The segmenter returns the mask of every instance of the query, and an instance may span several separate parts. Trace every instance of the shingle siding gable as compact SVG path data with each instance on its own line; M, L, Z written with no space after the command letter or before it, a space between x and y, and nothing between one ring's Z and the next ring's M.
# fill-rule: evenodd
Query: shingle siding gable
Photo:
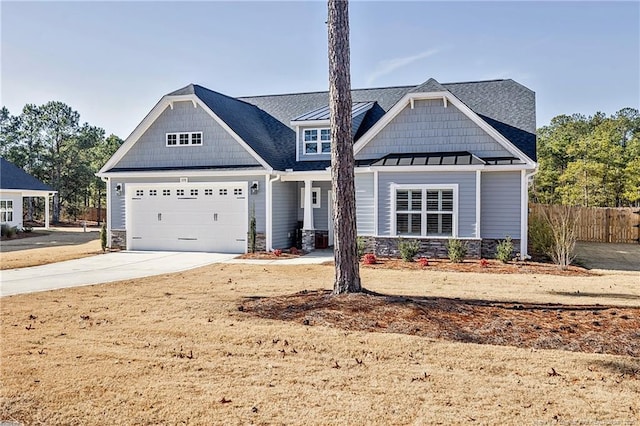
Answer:
M167 107L151 125L117 164L113 168L128 168L135 167L142 168L218 166L252 166L259 165L258 161L242 146L200 106L195 107L191 101L173 102L173 108ZM166 133L174 132L202 132L202 146L166 146Z

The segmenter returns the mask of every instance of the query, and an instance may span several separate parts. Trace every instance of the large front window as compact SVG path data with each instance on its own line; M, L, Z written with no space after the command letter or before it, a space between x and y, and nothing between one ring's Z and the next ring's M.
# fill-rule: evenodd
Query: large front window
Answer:
M0 203L0 222L4 223L13 221L13 200L1 200Z
M428 236L449 237L454 236L454 222L455 208L453 188L421 188L397 188L395 192L395 229L397 235Z
M304 150L305 154L329 154L331 151L331 136L329 128L323 128L319 129L304 129L303 133L304 145Z

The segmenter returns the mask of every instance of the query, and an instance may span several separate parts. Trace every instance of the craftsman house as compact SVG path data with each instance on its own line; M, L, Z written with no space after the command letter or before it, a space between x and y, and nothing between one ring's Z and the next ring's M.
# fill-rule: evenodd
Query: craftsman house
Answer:
M214 251L238 253L247 252L249 223L255 217L259 249L286 249L298 244L305 250L333 245L333 229L328 92L321 92L233 98L193 84L163 96L98 174L108 184L108 227L111 245L134 250ZM398 238L418 239L426 256L444 255L446 242L452 238L466 241L470 257L492 257L497 241L510 235L522 257L526 256L527 204L528 183L536 168L535 93L511 79L441 84L431 78L421 85L352 90L353 144L355 159L357 230L376 254L396 254Z

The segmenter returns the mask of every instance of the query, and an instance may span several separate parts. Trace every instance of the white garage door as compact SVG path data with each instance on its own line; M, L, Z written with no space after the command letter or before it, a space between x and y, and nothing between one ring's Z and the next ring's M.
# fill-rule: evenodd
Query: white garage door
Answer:
M203 251L212 252L241 253L246 252L248 227L247 198L247 182L230 183L130 184L126 187L127 247L131 250Z

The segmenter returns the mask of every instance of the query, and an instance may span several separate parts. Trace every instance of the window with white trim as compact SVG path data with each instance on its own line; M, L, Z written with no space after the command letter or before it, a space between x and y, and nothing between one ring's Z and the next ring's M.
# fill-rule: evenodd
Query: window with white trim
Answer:
M454 199L454 188L407 188L403 187L395 189L395 229L397 235L448 237L454 236L454 221L456 213Z
M7 222L12 222L13 220L13 200L0 200L0 222L4 223Z
M177 146L201 146L203 143L203 139L202 132L177 132L175 133L166 133L166 146L174 147Z
M330 154L331 150L331 134L329 128L317 128L313 129L303 129L304 153L307 154Z
M321 189L319 188L312 188L311 196L311 200L312 208L320 208L321 206ZM300 208L304 208L305 192L305 187L301 188L301 195Z

